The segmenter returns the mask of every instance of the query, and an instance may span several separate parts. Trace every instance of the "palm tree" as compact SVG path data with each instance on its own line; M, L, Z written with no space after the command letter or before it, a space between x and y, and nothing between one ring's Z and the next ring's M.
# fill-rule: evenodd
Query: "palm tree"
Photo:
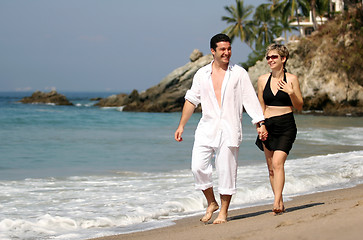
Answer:
M300 30L300 22L298 10L301 9L304 16L309 16L308 3L309 0L282 0L284 1L280 3L278 7L279 10L283 16L288 16L292 18L292 17L296 16L296 18L298 23L298 27Z
M284 37L287 42L287 32L291 32L290 33L294 30L298 31L298 28L290 25L291 21L288 20L290 19L286 17L283 17L275 19L276 20L276 24L274 25L272 30L274 31L277 36L284 34Z
M316 12L319 17L320 17L320 18L322 22L322 18L324 15L329 13L329 8L330 0L316 0Z
M272 13L275 13L277 7L279 6L280 0L269 0L267 1L271 2L271 9Z
M256 43L256 49L260 49L265 47L266 46L271 43L276 36L276 32L273 32L274 27L276 24L276 22L272 16L271 11L271 5L269 4L262 4L257 7L254 15L253 18L255 22L256 30L255 32L257 36Z
M316 14L316 0L310 0L310 8L312 13L312 17L313 25L314 30L317 30Z
M243 0L236 0L236 6L230 5L232 6L224 6L225 10L229 13L229 16L222 16L222 20L226 22L231 25L224 30L222 32L228 35L231 39L232 42L235 37L239 37L242 42L246 42L249 47L253 50L252 44L254 40L253 29L253 25L252 21L248 20L247 19L253 10L253 5L244 6Z

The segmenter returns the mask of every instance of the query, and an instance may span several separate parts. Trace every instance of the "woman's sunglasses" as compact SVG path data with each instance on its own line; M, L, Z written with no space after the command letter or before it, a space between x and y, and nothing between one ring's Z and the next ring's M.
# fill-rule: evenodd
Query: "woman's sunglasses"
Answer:
M272 55L270 56L266 56L266 60L273 59L273 60L278 58L280 56L276 55Z

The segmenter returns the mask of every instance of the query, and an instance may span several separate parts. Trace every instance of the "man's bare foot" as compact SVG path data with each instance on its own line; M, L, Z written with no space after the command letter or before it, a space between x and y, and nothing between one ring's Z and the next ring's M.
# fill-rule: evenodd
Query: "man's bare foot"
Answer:
M214 212L219 209L219 205L215 202L213 202L207 207L206 214L199 220L201 221L205 223L206 223L211 219Z
M213 224L219 224L226 223L227 221L227 214L222 213L220 212L218 216L213 222Z

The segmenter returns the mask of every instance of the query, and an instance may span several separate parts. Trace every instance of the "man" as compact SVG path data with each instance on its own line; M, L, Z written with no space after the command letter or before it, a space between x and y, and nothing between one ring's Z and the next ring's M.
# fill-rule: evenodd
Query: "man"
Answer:
M230 63L231 51L231 40L226 34L218 34L211 38L210 44L211 52L214 58L212 62L198 70L193 79L193 83L191 89L187 91L185 98L186 100L184 105L180 122L175 134L175 140L181 143L184 127L197 107L200 103L202 107L202 116L195 133L195 140L192 155L192 170L195 180L196 189L202 190L207 201L208 205L206 213L200 220L206 223L212 218L212 213L220 208L214 196L212 180L212 166L211 161L214 155L216 169L218 174L219 184L218 189L221 201L221 208L218 216L213 223L218 224L227 222L227 218L228 210L232 195L236 193L237 164L239 147L242 140L242 114L244 108L257 128L260 138L267 138L267 132L263 124L264 118L261 107L248 75L246 71L241 67Z

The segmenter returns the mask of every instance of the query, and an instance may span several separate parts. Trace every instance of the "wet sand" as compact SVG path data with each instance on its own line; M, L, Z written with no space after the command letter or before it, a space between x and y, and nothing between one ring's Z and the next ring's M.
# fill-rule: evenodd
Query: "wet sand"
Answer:
M186 240L234 240L238 239L245 240L250 240L267 239L272 240L276 239L283 240L287 239L318 240L336 240L340 239L349 240L353 240L362 239L363 233L363 185L359 185L353 188L330 191L295 197L292 201L285 202L286 212L280 215L274 216L271 212L272 205L259 206L229 211L228 223L217 225L212 224L213 220L217 217L217 213L214 214L209 224L204 224L199 221L200 216L192 217L176 221L176 224L168 227L133 233L102 237L93 239L94 240L153 240L157 239Z

